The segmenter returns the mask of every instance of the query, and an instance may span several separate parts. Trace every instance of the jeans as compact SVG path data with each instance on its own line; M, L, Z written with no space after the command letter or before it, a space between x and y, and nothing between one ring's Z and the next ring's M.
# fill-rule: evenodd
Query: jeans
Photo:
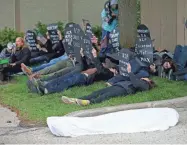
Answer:
M100 103L109 99L119 96L124 96L128 95L128 94L125 89L119 86L110 86L112 87L105 88L92 93L93 94L91 94L87 96L82 97L79 99L88 100L89 100L91 104Z
M177 65L177 67L178 71L179 71L183 70L186 66L187 62L187 46L184 46L184 47L180 45L177 45L175 49L174 55L173 59L174 61Z
M110 32L106 31L107 30L102 29L102 35L101 46L101 50L99 56L101 58L105 58L107 53L110 53L110 48L108 47L109 45L108 44Z
M43 55L41 56L40 56L33 58L30 59L30 64L34 64L46 61L48 62L49 60L47 56Z
M108 80L108 83L112 85L118 82L123 81L130 81L130 79L131 78L120 75L116 75L116 76ZM135 75L140 79L141 78L145 78L149 77L149 73L145 70L141 70Z
M82 71L82 69L78 64L77 66L73 67L75 66L68 66L61 69L55 72L47 74L48 75L42 75L41 79L39 80L44 81L50 81L57 78L72 74Z
M85 85L87 80L87 78L84 74L78 73L71 73L67 75L53 80L48 82L48 83L44 85L44 89L45 87L48 91L48 93L52 93L61 92L67 89L76 85Z
M53 65L60 61L63 61L68 59L68 56L67 55L63 55L63 56L53 59L48 63L46 64L44 64L40 66L32 68L33 73L34 72L37 72L45 68Z

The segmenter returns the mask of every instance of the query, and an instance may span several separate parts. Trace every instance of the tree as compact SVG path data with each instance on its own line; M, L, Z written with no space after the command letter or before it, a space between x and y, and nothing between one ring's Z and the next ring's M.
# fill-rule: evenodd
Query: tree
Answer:
M123 47L128 48L132 46L134 46L136 35L137 17L137 0L119 0L119 20L120 38L120 42Z

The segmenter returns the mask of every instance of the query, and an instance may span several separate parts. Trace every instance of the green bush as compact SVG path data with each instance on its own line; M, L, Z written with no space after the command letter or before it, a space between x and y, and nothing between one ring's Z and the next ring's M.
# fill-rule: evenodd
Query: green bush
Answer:
M35 26L36 27L35 31L38 33L40 33L45 36L47 31L47 24L45 24L39 21ZM62 34L63 36L64 30L64 23L60 21L57 22L58 26L58 27Z
M91 28L93 29L92 30L95 35L99 40L100 41L101 40L102 32L102 27L100 26L95 26Z
M8 42L15 42L15 39L18 37L23 37L24 35L24 33L15 31L14 29L9 28L5 27L5 28L0 30L0 43L4 48L6 46Z

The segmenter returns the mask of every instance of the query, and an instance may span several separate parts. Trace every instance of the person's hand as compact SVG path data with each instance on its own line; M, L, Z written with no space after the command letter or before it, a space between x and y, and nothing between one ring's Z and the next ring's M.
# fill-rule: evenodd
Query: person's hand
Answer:
M49 33L47 31L46 33L47 39L50 39Z
M57 30L57 34L58 34L60 40L64 39L63 38L60 30Z
M128 62L127 68L127 72L130 73L131 71L131 66Z
M16 63L11 63L10 66L12 66L12 67L16 65Z
M94 44L98 44L98 39L95 35L91 38L91 42Z
M42 47L41 50L45 52L49 52L48 51L46 48Z
M82 47L80 50L80 55L83 57L84 56L83 49Z
M92 54L95 59L97 56L97 52L94 47L93 49L92 47Z

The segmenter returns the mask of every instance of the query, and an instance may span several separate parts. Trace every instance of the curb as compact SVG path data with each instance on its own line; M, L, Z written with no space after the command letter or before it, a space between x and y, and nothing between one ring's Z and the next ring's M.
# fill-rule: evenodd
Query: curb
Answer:
M153 108L165 107L174 108L184 108L185 105L187 108L187 97L183 97L181 98L174 99L168 100L158 101L148 102L132 104L128 104L116 106L110 107L106 107L94 109L85 110L73 112L66 115L64 116L79 117L91 117L105 114L110 113L121 111L123 111L133 109Z

